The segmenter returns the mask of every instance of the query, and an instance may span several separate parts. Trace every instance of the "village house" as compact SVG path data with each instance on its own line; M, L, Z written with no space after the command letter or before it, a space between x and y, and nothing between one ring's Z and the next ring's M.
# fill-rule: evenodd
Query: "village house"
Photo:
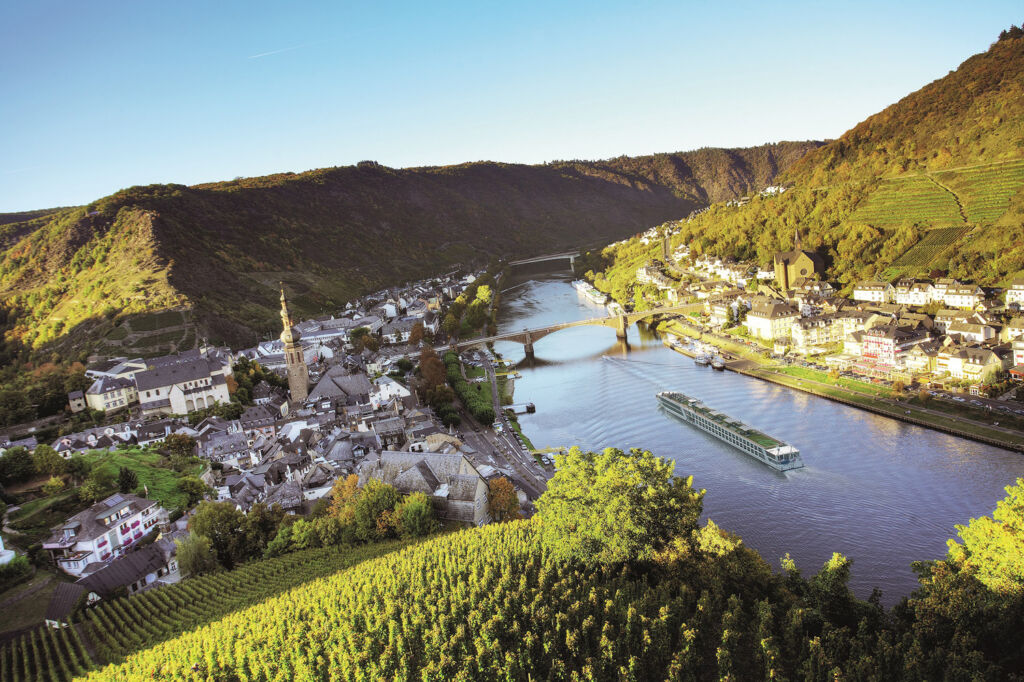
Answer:
M276 421L280 415L266 405L253 405L245 410L239 418L241 428L251 441L258 435L272 439L276 435L277 429Z
M975 346L962 346L951 344L939 351L936 363L936 374L947 374L955 379L966 380L975 383L984 383L1000 371L1007 368L1012 358L1011 353L1006 353L1004 358L992 348L986 348Z
M1020 307L1024 307L1024 278L1016 278L1011 285L1006 291L1005 296L1005 301L1007 305L1015 304Z
M306 401L312 404L327 402L336 409L349 405L370 405L370 396L374 389L365 373L352 371L341 365L334 365L319 379Z
M900 280L894 287L895 300L896 304L914 306L923 306L933 302L935 295L935 289L931 283L923 282L917 282L914 280Z
M995 331L991 326L979 324L974 324L963 321L956 321L947 326L947 334L951 336L959 336L962 342L981 343L995 337L996 335Z
M90 409L108 412L112 412L127 408L138 401L138 395L134 379L127 377L111 377L101 376L95 380L85 392L85 400Z
M71 575L80 576L91 563L108 561L121 555L154 528L158 523L159 516L167 514L156 501L149 500L133 494L121 493L111 496L68 519L64 524L54 529L53 535L42 543L42 548L49 551L58 568Z
M373 386L373 390L370 396L370 400L372 408L377 410L395 398L406 398L411 396L411 391L405 386L393 378L385 375L377 378L372 382Z
M954 308L969 310L973 310L984 298L984 293L981 288L975 285L965 285L955 284L947 287L943 293L942 300L944 305Z
M118 596L123 592L131 595L157 585L172 584L181 580L176 555L176 545L171 538L162 538L154 543L127 553L111 562L97 565L94 570L75 581L85 589L87 603L91 604Z
M854 286L853 295L854 300L878 303L889 303L893 301L894 295L894 289L892 285L886 282L876 281L872 280L868 281L859 282Z
M950 325L956 322L967 322L972 319L973 315L970 311L961 310L941 309L936 314L934 318L934 328L941 333L946 333Z
M813 349L836 343L842 342L846 335L843 322L829 315L824 315L816 317L809 317L794 319L791 324L790 338L795 349L801 353L805 353Z
M97 427L79 432L61 436L51 444L55 451L64 458L69 459L74 453L83 453L89 450L104 450L135 442L138 423L124 422L119 424Z
M902 367L906 351L929 338L927 330L915 329L899 326L895 324L889 324L870 328L864 331L861 343L861 357L881 369L886 368Z
M1024 365L1024 338L1020 338L1012 341L1012 363L1015 368Z
M1004 341L1010 341L1024 336L1024 317L1016 317L1003 327L1001 338Z
M904 364L907 371L918 374L930 374L936 372L938 354L943 345L937 340L930 340L916 345L912 347L905 353Z
M788 305L779 302L755 303L746 316L745 324L751 336L771 341L790 337L793 321L799 317L799 313Z
M84 411L88 406L84 392L80 390L68 392L68 397L69 401L68 406L72 413L78 413Z
M382 329L382 342L389 344L398 344L405 343L410 339L413 328L416 324L422 324L421 320L411 317L404 318L385 323Z

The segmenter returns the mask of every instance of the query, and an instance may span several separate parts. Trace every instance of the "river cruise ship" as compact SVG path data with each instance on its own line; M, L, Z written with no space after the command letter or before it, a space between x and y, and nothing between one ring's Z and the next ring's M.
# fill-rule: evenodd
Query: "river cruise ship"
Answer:
M593 303L600 305L605 305L608 300L608 296L599 291L584 280L575 280L572 284L577 291Z
M725 442L779 471L783 471L804 467L799 451L792 446L765 434L747 425L739 420L712 409L695 399L678 392L665 391L657 394L658 401L672 416L698 427Z

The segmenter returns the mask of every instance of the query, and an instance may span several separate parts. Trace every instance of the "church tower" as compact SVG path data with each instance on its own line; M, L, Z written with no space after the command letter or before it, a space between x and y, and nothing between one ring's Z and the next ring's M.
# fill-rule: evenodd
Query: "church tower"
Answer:
M302 404L308 396L308 370L305 363L302 349L299 343L300 333L294 329L282 284L281 289L281 315L283 326L283 330L280 338L284 347L283 351L285 356L290 394L292 403Z

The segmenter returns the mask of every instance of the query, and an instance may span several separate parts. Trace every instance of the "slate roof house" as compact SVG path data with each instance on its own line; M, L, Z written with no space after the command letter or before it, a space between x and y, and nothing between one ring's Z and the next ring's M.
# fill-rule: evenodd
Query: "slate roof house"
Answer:
M490 520L487 508L488 490L486 482L473 465L460 453L423 453L383 451L378 458L368 459L360 468L360 486L372 477L392 485L402 493L422 492L431 497L439 518L482 526Z
M231 372L230 365L225 365L221 360L203 357L197 350L177 356L170 356L153 360L147 369L135 374L135 381L141 406L144 416L163 414L184 414L230 401L226 377Z
M42 547L50 552L58 568L74 576L85 574L87 565L97 562L107 561L122 555L135 543L156 526L163 510L156 501L146 499L132 494L118 494L111 496L68 519L64 524L55 528L53 535L42 543Z

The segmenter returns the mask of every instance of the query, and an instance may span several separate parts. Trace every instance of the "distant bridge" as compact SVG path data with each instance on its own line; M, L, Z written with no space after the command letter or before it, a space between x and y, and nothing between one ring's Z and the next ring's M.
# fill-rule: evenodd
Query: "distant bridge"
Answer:
M512 261L507 264L510 266L524 265L555 260L569 259L570 263L570 267L574 267L575 259L580 256L580 251L573 251L539 256Z
M534 353L533 344L545 336L564 329L582 326L601 326L615 329L617 338L627 341L627 329L635 322L650 317L667 314L683 314L703 311L703 303L691 303L681 305L661 307L648 310L557 324L539 328L527 329L451 343L447 348L456 349L502 340L517 342L523 344L526 355L532 357Z

